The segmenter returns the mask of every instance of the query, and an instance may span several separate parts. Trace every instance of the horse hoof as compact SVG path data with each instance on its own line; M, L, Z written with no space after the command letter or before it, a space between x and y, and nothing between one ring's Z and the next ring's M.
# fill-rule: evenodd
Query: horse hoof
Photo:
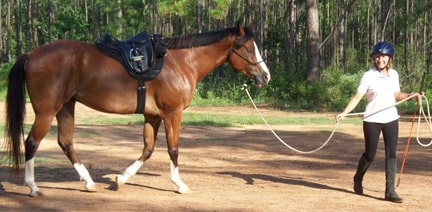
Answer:
M91 192L96 192L96 187L93 183L92 185L86 185L85 187L86 191Z
M125 184L125 183L123 179L122 175L117 175L115 181L116 181L116 185L115 190L119 190L121 186Z
M43 196L42 195L42 191L41 193L38 189L38 191L31 191L29 195L31 197Z
M178 193L183 194L189 194L193 192L188 188L190 187L182 187L184 188L179 188L178 191Z

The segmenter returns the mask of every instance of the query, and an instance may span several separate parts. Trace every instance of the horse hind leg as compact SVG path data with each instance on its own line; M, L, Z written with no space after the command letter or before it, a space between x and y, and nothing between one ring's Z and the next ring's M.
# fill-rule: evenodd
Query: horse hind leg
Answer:
M36 116L32 127L25 141L25 170L24 181L25 185L29 187L31 191L29 195L33 197L37 196L42 195L41 191L37 186L35 181L34 162L34 158L39 146L41 141L48 131L51 125L52 120L54 116L52 115L46 115L36 114Z
M127 182L129 178L135 175L137 171L141 168L144 162L150 158L154 150L155 144L156 139L158 130L162 120L158 117L146 117L145 119L143 136L144 144L143 152L139 159L132 164L120 175L116 175L116 188L118 189Z
M85 187L87 191L92 192L96 191L95 183L94 182L85 166L82 164L75 151L73 145L74 121L75 100L65 104L62 109L58 112L56 116L58 124L58 143L61 148L72 164L79 175L81 180L85 180Z

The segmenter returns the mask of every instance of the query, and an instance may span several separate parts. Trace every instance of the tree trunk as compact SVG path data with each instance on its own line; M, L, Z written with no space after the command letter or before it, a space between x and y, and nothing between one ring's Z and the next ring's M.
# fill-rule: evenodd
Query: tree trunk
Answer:
M6 49L5 53L6 61L11 61L11 34L12 30L11 23L11 6L10 1L7 1L6 4L6 41Z
M202 31L202 22L201 24L202 16L202 4L200 0L197 0L196 3L196 20L197 28L196 26L197 32L197 33L201 33Z
M320 77L320 69L319 64L320 66L319 43L319 26L318 9L318 5L317 0L307 0L306 4L307 8L307 30L308 28L307 35L307 77L309 81L314 82L319 81Z
M3 41L3 36L0 36L0 62L1 64L4 60L4 58L5 54L4 56ZM2 26L3 20L3 16L0 16L0 35L3 35L3 24ZM1 1L0 2L0 11L4 10L3 9L3 5Z
M15 36L16 42L16 49L15 56L17 57L21 55L22 53L22 30L21 26L22 18L21 20L22 14L20 13L21 5L21 1L19 0L14 0L14 4L15 28L16 38Z

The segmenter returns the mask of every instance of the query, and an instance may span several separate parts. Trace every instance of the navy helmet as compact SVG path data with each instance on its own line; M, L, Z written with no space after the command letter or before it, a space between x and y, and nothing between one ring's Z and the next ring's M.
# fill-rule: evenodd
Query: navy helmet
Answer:
M373 55L377 54L381 54L388 55L391 57L393 57L394 53L394 50L392 44L388 43L390 42L383 41L382 42L378 42L375 46L373 50Z

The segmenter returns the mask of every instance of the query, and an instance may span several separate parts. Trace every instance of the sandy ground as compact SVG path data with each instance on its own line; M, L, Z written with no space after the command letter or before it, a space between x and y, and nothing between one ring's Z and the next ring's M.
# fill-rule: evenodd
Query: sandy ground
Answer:
M155 152L134 177L118 191L113 189L115 175L120 173L136 159L140 156L142 149L142 126L133 124L115 125L83 125L79 120L84 117L120 116L100 113L79 105L77 109L77 125L75 131L75 149L97 184L97 192L91 193L85 191L83 182L80 182L77 174L57 145L54 130L44 139L37 154L36 169L36 180L44 196L33 198L28 196L29 189L23 186L23 177L10 175L10 169L3 164L0 168L0 211L425 211L430 210L429 201L432 197L432 147L423 148L416 143L415 139L411 141L403 175L396 175L401 180L397 191L405 201L401 204L383 201L385 180L384 175L384 154L382 141L375 161L367 173L364 180L365 196L356 195L352 191L352 178L359 158L363 150L361 126L342 122L331 141L321 150L312 154L299 154L283 146L264 125L253 125L224 128L207 126L183 126L180 137L180 173L183 180L193 191L189 194L177 194L175 186L169 181L169 158L166 151L165 134L161 127ZM319 147L329 136L335 123L300 125L296 124L272 126L278 135L289 144L302 150L308 151ZM210 108L191 107L187 112L202 112L218 114L234 114L243 113L255 116L256 112L250 107L236 107ZM400 167L411 124L410 117L401 118L398 154ZM312 116L334 117L334 114L299 113L286 112L264 109L263 114L267 116L299 117ZM27 120L31 124L32 115L30 111ZM430 139L431 135L420 133L426 138Z

